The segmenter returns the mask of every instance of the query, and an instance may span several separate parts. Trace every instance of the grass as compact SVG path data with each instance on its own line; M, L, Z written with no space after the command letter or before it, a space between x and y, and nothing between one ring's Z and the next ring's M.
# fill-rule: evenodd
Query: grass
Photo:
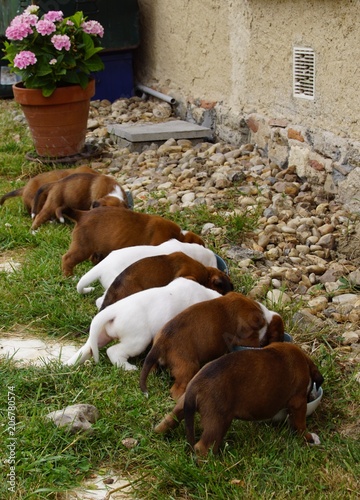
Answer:
M112 366L103 351L99 364L89 363L72 369L55 362L48 362L41 366L20 367L11 359L0 358L0 375L2 382L0 401L1 474L4 479L0 484L0 499L60 499L65 491L79 484L93 473L114 471L133 484L134 493L138 498L157 499L225 499L291 498L328 499L358 498L360 453L358 425L359 385L355 380L353 367L341 351L335 333L325 328L315 334L292 322L292 316L300 304L289 304L282 311L287 329L294 339L311 347L314 359L325 377L323 401L318 409L308 420L308 429L319 434L322 444L317 447L306 446L290 432L286 424L275 426L267 423L233 422L220 454L197 463L191 455L185 442L183 425L166 436L155 435L151 429L173 405L168 393L170 379L166 371L149 376L149 398L145 399L138 387L138 372L124 372ZM94 299L97 295L80 296L75 289L75 279L61 277L60 258L69 246L72 225L46 224L34 235L29 232L30 220L18 198L6 202L0 209L0 253L21 262L22 266L11 274L0 272L1 331L5 334L25 331L43 338L65 338L83 342L95 310ZM25 126L12 120L14 107L12 101L1 101L0 106L0 194L13 189L45 167L25 160L25 155L32 147ZM207 244L221 254L223 243L238 244L256 225L256 214L238 215L235 200L211 210L203 206L193 210L185 210L168 216L190 230L199 231L204 223L211 222L224 229L221 237L206 235ZM89 434L71 435L56 427L45 418L48 413L74 403L92 403L98 408L100 417ZM228 261L236 289L245 293L255 285L254 276L244 273ZM129 437L136 439L138 444L133 449L127 449L121 441ZM88 269L90 264L85 262L76 268L76 279ZM16 473L16 486L14 492L9 491L12 468ZM12 406L16 407L16 430L12 437ZM156 212L167 216L167 206L155 207ZM14 456L10 446L16 437ZM141 366L142 356L135 361Z

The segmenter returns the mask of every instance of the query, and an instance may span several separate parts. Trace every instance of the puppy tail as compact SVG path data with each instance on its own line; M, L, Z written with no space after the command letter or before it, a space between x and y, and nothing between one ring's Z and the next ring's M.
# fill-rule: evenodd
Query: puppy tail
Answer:
M147 355L144 362L140 376L140 380L139 383L141 391L148 397L148 391L146 382L149 374L152 368L157 364L159 357L159 349L155 343Z
M96 364L99 360L99 343L100 339L107 335L106 330L106 324L114 319L114 314L111 309L112 308L108 308L95 315L92 321L90 326L89 337L88 341Z
M31 217L34 219L38 213L39 213L43 206L46 200L49 190L53 183L49 183L42 185L37 191L34 198L32 206L32 210Z
M72 208L67 207L67 208L63 210L62 214L68 219L74 222L79 222L79 221L85 212L86 214L88 211L72 209Z
M3 195L0 200L0 206L9 198L20 196L22 196L24 189L24 187L14 190Z
M197 400L195 391L191 391L191 385L188 385L187 389L185 393L184 408L184 416L186 437L187 441L193 450L194 449L195 443L195 423L194 425L195 418L195 414L197 410Z

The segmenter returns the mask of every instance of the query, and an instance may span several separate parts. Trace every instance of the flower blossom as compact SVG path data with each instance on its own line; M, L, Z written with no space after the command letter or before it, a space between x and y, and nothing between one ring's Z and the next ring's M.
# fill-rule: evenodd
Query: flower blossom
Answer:
M44 36L47 35L49 35L55 31L56 31L56 27L54 23L50 21L46 20L40 20L36 25L37 32Z
M61 11L48 11L44 16L44 20L50 21L51 22L62 21L63 17L63 12Z
M50 60L49 63L51 65L55 65L57 63L57 59L54 58Z
M38 17L37 15L24 12L25 13L18 15L20 16L15 17L11 23L11 24L16 23L26 24L30 26L34 26L37 22L38 21Z
M81 24L81 26L85 33L92 35L96 35L102 38L104 34L104 29L102 25L97 21L93 20L89 20L91 21L86 21Z
M64 49L67 51L69 51L71 47L71 44L69 36L65 35L54 35L51 39L51 41L54 46L57 50L61 50Z
M14 61L14 66L20 69L25 69L27 66L35 64L37 61L37 59L34 53L30 51L21 51L15 56Z
M29 14L34 14L38 11L40 7L36 5L30 5L25 9L24 13Z
M6 30L5 34L8 39L16 41L17 40L22 40L28 36L29 35L33 33L33 31L30 25L24 24L18 23L20 24L14 23L9 26Z

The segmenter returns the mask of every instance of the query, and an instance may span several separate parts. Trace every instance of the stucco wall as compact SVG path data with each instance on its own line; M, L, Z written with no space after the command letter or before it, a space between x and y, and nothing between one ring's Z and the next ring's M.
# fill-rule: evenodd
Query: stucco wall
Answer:
M139 0L141 20L141 44L135 55L135 77L137 81L173 95L179 101L178 112L180 116L191 117L200 123L210 119L217 138L238 142L245 140L244 123L248 126L249 138L256 141L284 165L291 158L293 141L301 138L298 145L307 163L310 150L346 167L335 171L335 184L351 170L360 164L359 144L360 130L358 119L360 112L359 86L360 32L357 26L360 7L360 0L241 0L233 1L211 0ZM293 97L293 46L310 47L315 51L315 100L309 100ZM316 157L324 172L334 171L334 164L330 166ZM278 138L274 139L275 127L280 123Z

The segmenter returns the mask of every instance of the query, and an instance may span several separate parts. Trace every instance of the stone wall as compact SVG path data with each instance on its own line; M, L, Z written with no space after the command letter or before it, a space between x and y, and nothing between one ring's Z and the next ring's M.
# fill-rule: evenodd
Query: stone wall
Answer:
M213 128L215 139L237 144L253 141L275 162L283 166L295 164L299 176L324 186L329 193L338 195L354 211L360 210L360 138L357 64L360 54L360 32L357 28L360 0L298 0L240 0L236 2L189 0L139 0L141 23L141 44L135 55L135 78L138 82L175 97L177 101L176 110L180 117ZM315 99L304 99L293 96L293 50L296 46L312 48L315 54Z

